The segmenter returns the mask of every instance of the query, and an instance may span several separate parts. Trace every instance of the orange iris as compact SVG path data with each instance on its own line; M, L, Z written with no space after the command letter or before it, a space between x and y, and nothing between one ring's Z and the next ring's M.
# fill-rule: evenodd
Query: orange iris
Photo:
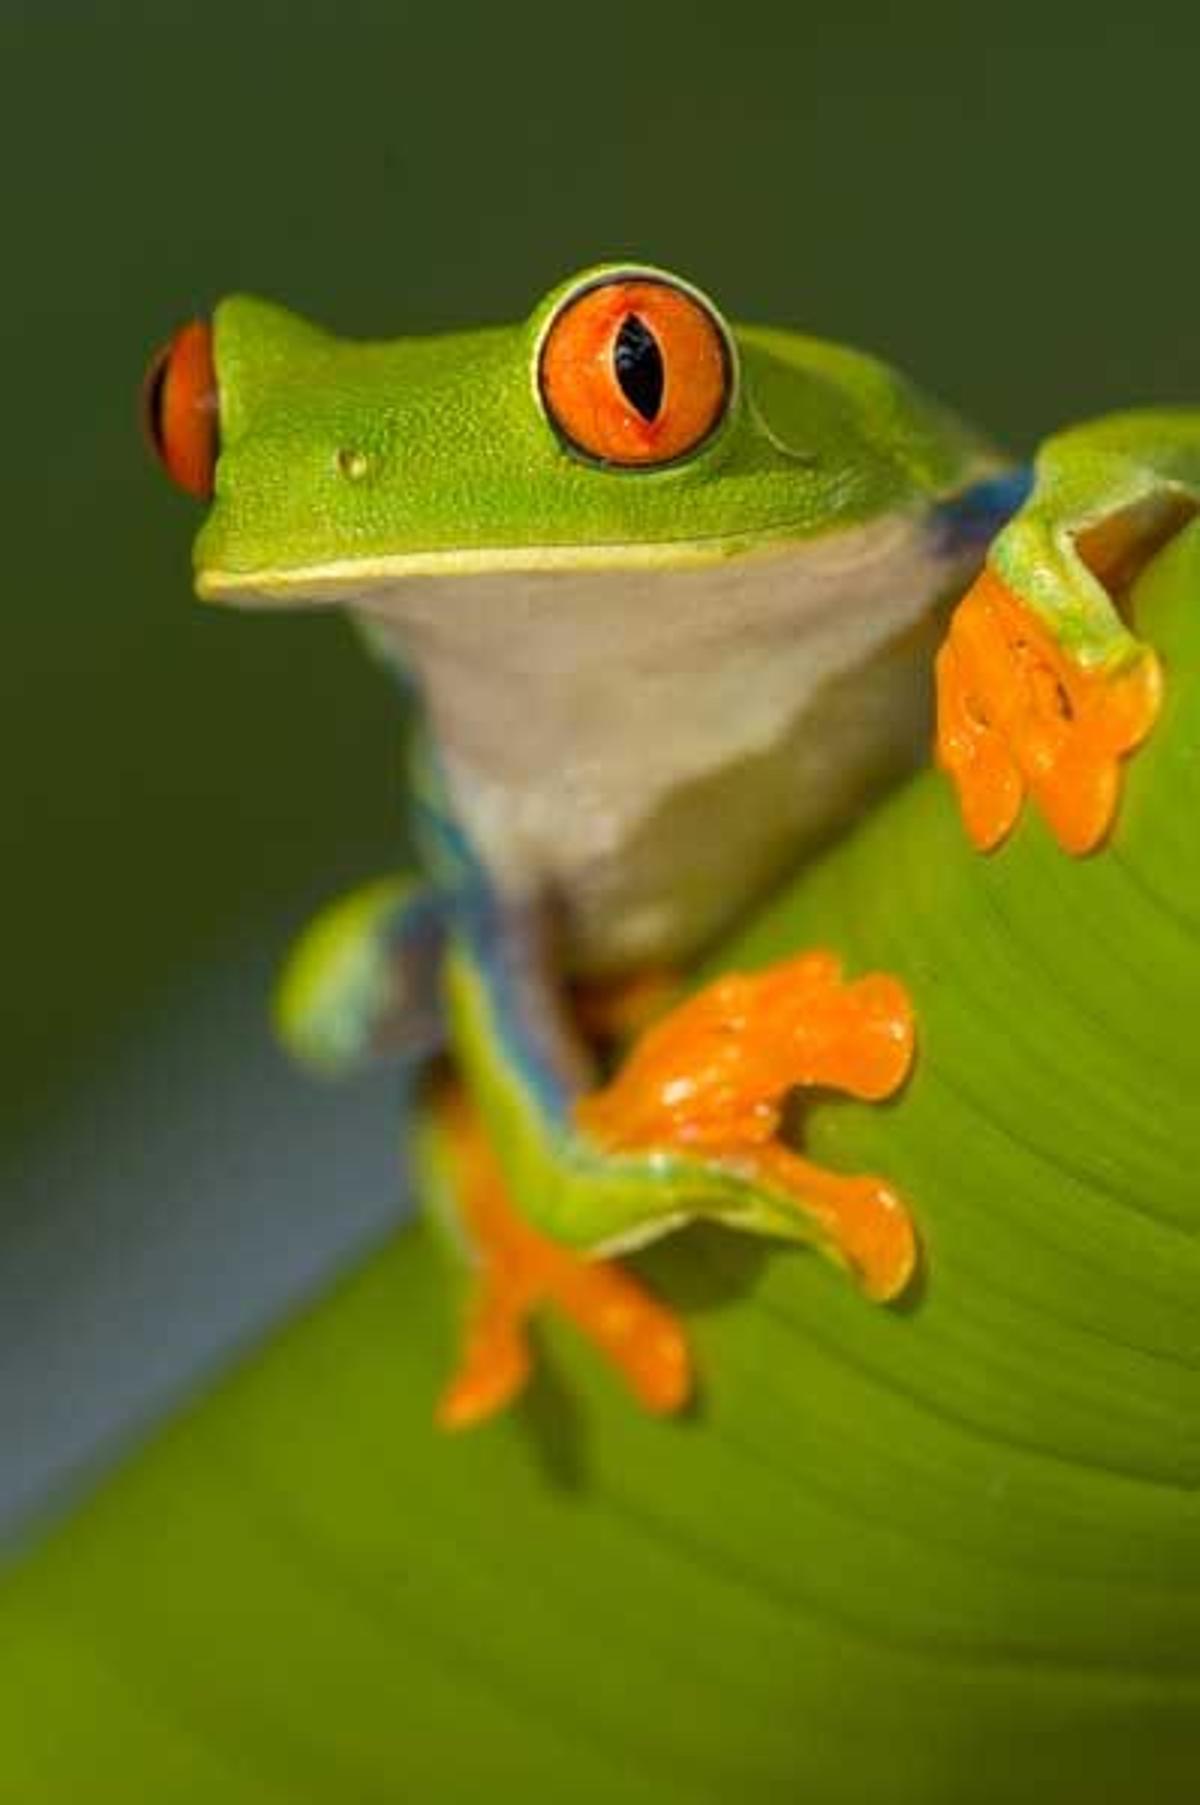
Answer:
M553 321L543 344L539 371L542 396L551 421L572 447L603 463L622 466L651 466L681 458L699 447L713 431L726 409L731 385L730 354L722 328L699 300L664 279L630 276L600 281L567 302Z
M210 326L195 320L182 327L152 361L143 386L143 420L150 443L169 476L185 491L203 500L212 496L218 445L218 402Z

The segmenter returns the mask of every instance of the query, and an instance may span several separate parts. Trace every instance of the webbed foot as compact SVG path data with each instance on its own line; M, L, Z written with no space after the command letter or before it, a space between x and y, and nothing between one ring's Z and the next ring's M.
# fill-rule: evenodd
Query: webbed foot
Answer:
M533 1367L527 1326L536 1311L547 1306L557 1309L604 1354L644 1409L668 1415L685 1404L691 1392L691 1364L685 1333L677 1318L616 1261L581 1255L537 1232L517 1212L475 1106L460 1087L447 1084L434 1101L439 1131L449 1158L461 1223L478 1264L458 1370L438 1402L437 1421L446 1430L460 1430L481 1422L509 1404L523 1390Z
M954 782L967 834L980 851L995 848L1013 828L1027 795L1034 801L1064 850L1079 855L1095 849L1111 827L1119 797L1121 760L1140 744L1154 724L1161 701L1161 669L1154 653L1145 649L1118 670L1088 669L1071 658L1034 614L991 569L984 570L958 607L937 660L937 759Z
M797 1087L829 1087L870 1101L887 1098L901 1086L910 1068L914 1049L913 1014L901 983L880 973L844 983L836 957L815 951L758 973L728 975L704 987L647 1030L609 1083L576 1105L576 1123L591 1140L610 1152L671 1151L746 1178L802 1217L814 1240L853 1270L867 1296L883 1301L899 1294L914 1271L916 1243L911 1217L896 1191L883 1178L830 1174L800 1156L781 1137L784 1107Z

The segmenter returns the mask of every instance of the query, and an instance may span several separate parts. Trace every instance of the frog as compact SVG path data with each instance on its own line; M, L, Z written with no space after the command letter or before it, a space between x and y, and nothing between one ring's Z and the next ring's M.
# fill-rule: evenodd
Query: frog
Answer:
M282 1042L312 1071L340 1076L381 1058L395 1062L421 1098L410 1137L415 1186L466 1276L457 1358L435 1414L447 1431L479 1425L516 1401L532 1378L537 1317L556 1311L586 1337L644 1409L667 1416L686 1407L698 1384L686 1323L634 1272L628 1254L699 1219L816 1250L883 1306L903 1298L921 1264L918 1209L885 1174L832 1172L805 1158L792 1104L811 1089L882 1105L912 1080L920 1029L903 982L886 971L846 972L836 946L805 949L763 972L723 970L719 946L732 925L934 752L955 790L969 842L996 854L1028 804L1072 857L1102 849L1118 809L1122 764L1152 730L1164 688L1159 660L1128 619L1122 600L1141 565L1200 508L1200 410L1149 409L1115 415L1050 436L1031 463L1012 456L881 358L798 330L730 322L706 291L658 265L622 260L592 266L555 287L520 324L388 341L343 340L270 301L235 294L178 330L152 363L142 397L148 437L171 479L209 507L193 549L196 593L215 606L343 610L399 691L416 868L375 877L320 912L285 962L274 1007Z

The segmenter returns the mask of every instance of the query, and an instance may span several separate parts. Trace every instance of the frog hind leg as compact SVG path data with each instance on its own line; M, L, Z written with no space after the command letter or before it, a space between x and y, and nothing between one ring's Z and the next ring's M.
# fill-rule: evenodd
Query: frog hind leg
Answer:
M902 984L885 974L871 974L847 984L834 955L816 950L753 974L728 974L704 987L646 1030L610 1082L578 1101L574 1118L585 1135L608 1152L670 1152L734 1174L762 1190L770 1220L762 1225L787 1233L788 1212L794 1216L799 1238L811 1240L854 1273L866 1295L882 1302L902 1293L916 1264L916 1239L911 1216L896 1190L881 1177L832 1174L803 1157L784 1138L784 1111L793 1093L808 1086L834 1090L879 1101L897 1092L908 1074L914 1053L914 1017Z
M508 1406L522 1392L534 1368L528 1327L541 1309L556 1310L601 1352L645 1410L668 1415L685 1404L691 1392L691 1365L686 1336L676 1317L615 1260L581 1254L541 1234L523 1218L513 1202L478 1109L461 1083L440 1080L429 1103L430 1158L436 1168L431 1189L454 1212L453 1231L472 1267L459 1363L436 1408L439 1427L452 1431L472 1427Z

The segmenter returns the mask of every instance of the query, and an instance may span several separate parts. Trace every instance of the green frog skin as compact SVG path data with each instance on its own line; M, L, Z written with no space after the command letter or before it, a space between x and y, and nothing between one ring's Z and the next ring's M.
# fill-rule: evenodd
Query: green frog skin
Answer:
M195 546L197 592L218 605L345 608L408 694L412 804L422 871L374 881L319 916L293 953L279 990L279 1027L296 1055L330 1073L388 1054L418 1070L448 1052L456 1077L428 1080L414 1148L422 1190L472 1273L462 1364L440 1407L448 1427L476 1422L518 1393L530 1369L528 1319L547 1301L574 1318L650 1409L676 1409L692 1385L683 1329L612 1256L699 1216L817 1246L882 1302L904 1290L918 1257L911 1213L884 1178L818 1171L784 1135L784 1106L806 1084L882 1100L908 1079L917 1039L907 997L886 973L843 975L834 950L819 949L768 974L716 977L685 998L681 975L701 957L718 972L721 935L780 880L921 759L927 747L936 669L939 759L957 784L967 830L980 848L999 844L1029 797L1072 853L1100 845L1116 806L1120 762L1152 727L1162 683L1156 660L1124 623L1119 595L1147 557L1194 513L1200 488L1200 413L1120 415L1052 438L1029 473L873 357L787 331L729 324L701 291L660 269L620 264L595 267L556 289L520 326L391 343L345 343L268 303L236 296L176 336L147 383L151 434L172 476L213 503Z

